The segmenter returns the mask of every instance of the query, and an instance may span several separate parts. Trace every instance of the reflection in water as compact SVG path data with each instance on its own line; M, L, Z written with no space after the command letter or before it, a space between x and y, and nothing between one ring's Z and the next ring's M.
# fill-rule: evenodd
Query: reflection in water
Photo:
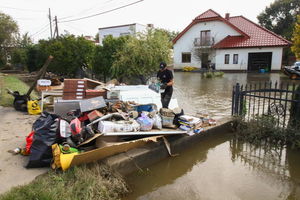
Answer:
M299 173L300 162L299 151L287 150L283 148L276 150L269 146L262 145L258 147L236 140L233 135L224 133L223 135L206 137L198 145L194 146L179 156L167 159L149 168L148 172L144 174L134 174L127 178L133 189L135 191L124 199L172 199L176 200L187 199L290 199L300 199L300 171Z
M300 155L298 151L282 148L275 151L272 147L263 145L256 147L249 144L238 141L229 133L221 133L217 136L210 136L206 137L198 144L183 152L179 156L166 159L150 167L149 170L142 174L137 173L128 177L128 182L132 187L133 193L124 199L134 199L170 199L174 200L189 199L250 199L300 199ZM197 73L175 73L175 94L180 105L186 113L194 114L198 112L206 112L216 119L225 118L229 118L231 113L231 94L233 85L237 83L243 84L260 81L285 82L290 82L287 78L278 74L225 74L224 78L204 79Z

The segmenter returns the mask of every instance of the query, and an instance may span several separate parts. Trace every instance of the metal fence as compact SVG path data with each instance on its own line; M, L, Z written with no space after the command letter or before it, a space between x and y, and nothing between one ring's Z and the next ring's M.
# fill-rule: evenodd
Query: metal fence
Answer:
M248 121L252 119L256 116L266 115L268 116L272 116L277 120L276 126L286 127L288 123L292 109L298 108L299 112L300 101L299 97L300 93L298 89L296 89L298 85L286 83L287 84L281 84L269 82L259 83L247 84L244 86L238 83L233 87L232 98L232 115L241 116Z

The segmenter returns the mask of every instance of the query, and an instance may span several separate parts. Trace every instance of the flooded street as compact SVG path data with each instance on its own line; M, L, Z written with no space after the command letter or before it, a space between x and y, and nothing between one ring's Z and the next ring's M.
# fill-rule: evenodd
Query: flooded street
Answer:
M285 82L291 82L288 77L282 74L276 73L267 74L249 73L225 73L223 78L204 78L198 73L192 73L176 72L174 76L175 84L174 96L178 99L179 105L183 108L185 112L190 114L203 113L207 113L211 116L217 119L226 118L231 117L231 106L232 90L233 86L237 83L244 85L247 83L263 82L267 82L272 81L274 84L277 80L278 84Z
M205 138L198 144L183 152L178 156L166 159L146 169L142 172L135 173L127 177L127 180L134 192L123 200L136 199L158 199L163 200L200 199L260 199L264 200L269 199L300 199L300 152L284 148L275 150L270 147L266 146L255 147L247 143L243 143L236 141L231 133L223 133L217 136L210 136ZM217 119L230 118L231 110L231 98L232 86L238 82L242 84L258 81L288 82L290 80L279 74L225 74L223 78L203 79L199 73L175 73L175 94L180 105L186 113L190 113L205 112Z

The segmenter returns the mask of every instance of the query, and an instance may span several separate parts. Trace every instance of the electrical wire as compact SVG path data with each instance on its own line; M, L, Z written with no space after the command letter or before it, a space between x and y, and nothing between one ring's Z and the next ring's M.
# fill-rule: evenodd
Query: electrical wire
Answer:
M80 15L87 12L88 11L89 11L95 8L96 4L97 6L98 4L99 3L95 4L91 7L79 12L80 13L76 14L60 18L59 20L63 20L74 17L74 16L79 15ZM108 3L112 1L115 1L113 0L109 0L105 1L102 5L106 5Z
M125 6L122 6L109 10L95 14L79 18L68 20L58 22L58 23L62 23L76 21L89 18L97 16L111 12L127 7L129 7L130 6L141 2L145 0L138 0L140 1L136 1L132 3L124 5Z
M40 29L34 33L29 36L32 37L40 33L42 33L40 32L47 30L49 25L49 23L48 23L45 25ZM44 29L45 29L45 30L44 30Z
M88 32L80 29L76 27L72 26L69 24L63 24L66 26L72 29L77 31L84 32L87 34L87 33L90 34Z
M44 12L44 13L47 11L38 10L28 9L20 8L10 7L4 6L0 6L0 8L3 8L10 9L23 11L36 12Z

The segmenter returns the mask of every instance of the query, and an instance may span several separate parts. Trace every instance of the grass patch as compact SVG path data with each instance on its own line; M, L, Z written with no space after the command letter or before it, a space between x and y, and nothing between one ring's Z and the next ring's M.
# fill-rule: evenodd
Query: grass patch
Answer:
M225 72L206 72L202 75L206 78L210 78L219 77L223 77L224 73Z
M103 199L108 200L119 199L129 192L128 187L122 177L112 172L109 167L101 163L94 163L85 165L74 167L65 172L59 171L50 171L46 174L38 177L28 185L20 186L14 188L0 196L0 200L31 200L35 199L44 200L55 200L59 199L72 200L81 200L83 199L88 200Z
M12 95L8 94L6 90L5 89L7 88L13 91L19 91L20 94L26 94L29 89L29 86L18 78L14 76L10 75L5 76L2 74L0 74L0 91L1 89L0 98L0 105L3 106L12 106L13 102L14 99ZM35 99L36 98L39 96L37 94L34 90L31 94L31 98Z

